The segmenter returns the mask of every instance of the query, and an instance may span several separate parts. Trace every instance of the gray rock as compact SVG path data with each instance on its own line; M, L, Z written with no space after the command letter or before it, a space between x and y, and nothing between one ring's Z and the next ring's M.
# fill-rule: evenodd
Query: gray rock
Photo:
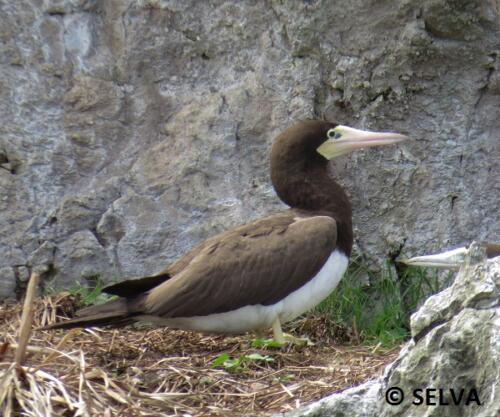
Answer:
M16 277L13 269L8 267L0 268L0 299L13 298L15 293L16 285Z
M361 128L390 129L409 134L416 140L403 146L364 151L338 159L332 171L347 188L355 207L356 246L374 266L402 250L407 256L463 244L473 239L495 240L500 234L500 220L495 216L500 190L500 151L497 133L500 129L499 22L495 1L397 0L367 3L362 0L266 2L145 0L133 1L52 0L41 2L22 0L0 4L0 269L28 265L47 241L54 249L53 259L45 259L45 278L64 288L93 271L108 280L155 273L203 238L281 208L269 182L268 153L273 136L296 120L308 117L324 117ZM91 255L71 257L84 243L73 236L83 236Z
M89 280L102 279L102 275L103 271L108 272L112 269L108 258L102 248L95 235L88 230L75 233L69 237L67 242L61 246L64 250L57 251L54 258L54 265L57 265L58 272L70 286L82 281L82 278Z
M27 263L40 274L46 273L54 263L54 258L56 250L56 246L51 242L45 241L35 250L31 253Z
M396 361L387 367L383 377L326 398L287 415L291 417L350 416L442 416L454 417L475 416L484 417L497 415L500 402L500 370L498 366L500 359L500 257L486 261L484 250L476 244L471 255L456 277L451 287L433 296L413 315L411 323L413 338L402 351ZM385 396L395 387L400 388L405 395L400 404L390 405ZM452 389L458 404L453 404ZM415 389L423 390L415 393Z
M439 296L434 296L427 299L422 308L412 315L411 322L412 336L417 339L430 328L437 326L449 320L463 310L467 308L477 309L478 310L495 308L499 303L500 275L495 273L489 274L486 273L484 264L480 262L476 262L474 271L472 265L465 265L461 270L453 285L440 293ZM479 279L473 280L467 278L473 274ZM470 250L480 249L475 247ZM474 256L473 252L470 256Z
M382 384L380 380L372 380L353 388L348 389L340 393L336 394L314 403L296 411L286 414L286 416L293 417L353 417L357 416L368 417L379 417L382 408L382 404L380 400L380 395ZM279 415L284 416L284 414Z
M19 266L17 269L17 275L20 282L26 282L29 280L30 276L30 269L25 266Z

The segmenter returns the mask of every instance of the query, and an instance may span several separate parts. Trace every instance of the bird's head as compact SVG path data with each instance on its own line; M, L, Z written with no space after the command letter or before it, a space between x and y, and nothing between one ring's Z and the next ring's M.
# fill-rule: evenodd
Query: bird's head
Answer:
M321 155L324 159L329 160L362 148L393 144L409 139L407 136L401 134L389 132L376 132L357 129L325 121L313 120L309 120L300 122L287 129L275 140L271 154L271 158L279 159L283 155L290 157L298 157L303 160L308 157L318 160L317 156Z
M338 226L339 240L338 245L346 254L350 253L352 246L352 208L348 197L340 185L331 178L327 169L328 161L336 157L361 148L396 143L408 139L405 135L393 133L381 133L359 130L325 121L310 120L297 123L283 132L275 139L271 152L271 179L275 190L280 199L292 208L313 211L321 211L327 213L337 221Z
M355 129L347 126L339 125L329 128L326 132L326 137L322 144L317 148L317 152L324 157L329 160L362 148L394 144L409 139L407 136L401 134L389 132L376 132L365 130Z

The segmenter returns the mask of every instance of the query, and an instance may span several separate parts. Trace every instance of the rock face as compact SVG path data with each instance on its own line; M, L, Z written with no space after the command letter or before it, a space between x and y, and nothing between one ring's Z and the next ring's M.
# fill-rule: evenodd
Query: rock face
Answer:
M267 2L130 0L88 0L0 1L0 298L14 294L30 268L40 267L55 286L70 286L76 281L97 276L110 280L154 273L198 241L232 226L282 208L269 183L268 152L273 136L299 118L322 117L363 128L393 130L411 135L415 140L405 146L366 151L340 158L333 169L354 200L357 249L378 260L403 250L409 255L460 244L475 238L495 240L500 231L500 219L496 215L500 190L500 140L499 10L496 2L488 0L428 0Z
M421 309L412 316L411 325L413 338L394 363L387 368L384 377L326 398L317 403L288 415L290 417L342 417L346 416L377 417L411 416L486 417L497 415L500 402L500 309L500 256L486 262L484 249L479 245L474 244L466 264L461 269L451 287L428 299Z

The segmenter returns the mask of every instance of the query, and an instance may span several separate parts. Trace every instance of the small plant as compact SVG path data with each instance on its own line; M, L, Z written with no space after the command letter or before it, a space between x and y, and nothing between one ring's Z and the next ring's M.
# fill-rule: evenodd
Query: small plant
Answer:
M407 307L410 313L416 310L421 302L426 299L429 295L437 293L440 289L440 288L448 286L451 282L453 275L450 271L447 276L445 276L442 284L441 285L437 270L414 267L408 267L401 273L401 284L404 289L402 295L406 302Z
M222 353L211 363L211 368L222 367L228 372L233 373L239 373L244 371L248 366L248 364L253 362L268 363L274 362L273 358L267 355L262 355L258 353L249 354L245 354L240 356L236 358L231 358L228 353Z
M107 295L102 292L103 288L107 285L97 276L88 278L89 285L87 286L78 283L69 289L70 294L74 296L79 307L86 307L104 302L109 300L113 297Z
M278 376L275 381L279 383L286 384L294 380L294 375L292 374L286 374L288 375Z

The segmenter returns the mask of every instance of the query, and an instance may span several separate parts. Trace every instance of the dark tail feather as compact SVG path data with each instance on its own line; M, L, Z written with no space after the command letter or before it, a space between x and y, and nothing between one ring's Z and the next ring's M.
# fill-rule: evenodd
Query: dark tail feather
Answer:
M109 326L120 326L134 322L134 317L139 313L133 309L132 310L130 301L124 298L119 298L121 299L112 300L104 304L88 307L78 311L76 314L77 318L72 319L65 321L38 328L38 330L61 329L66 329L78 327Z
M130 323L134 321L132 317L117 317L113 315L105 316L107 315L94 315L96 316L83 317L69 320L61 322L38 328L37 330L67 329L81 327L85 328L89 327L102 326L122 326Z

